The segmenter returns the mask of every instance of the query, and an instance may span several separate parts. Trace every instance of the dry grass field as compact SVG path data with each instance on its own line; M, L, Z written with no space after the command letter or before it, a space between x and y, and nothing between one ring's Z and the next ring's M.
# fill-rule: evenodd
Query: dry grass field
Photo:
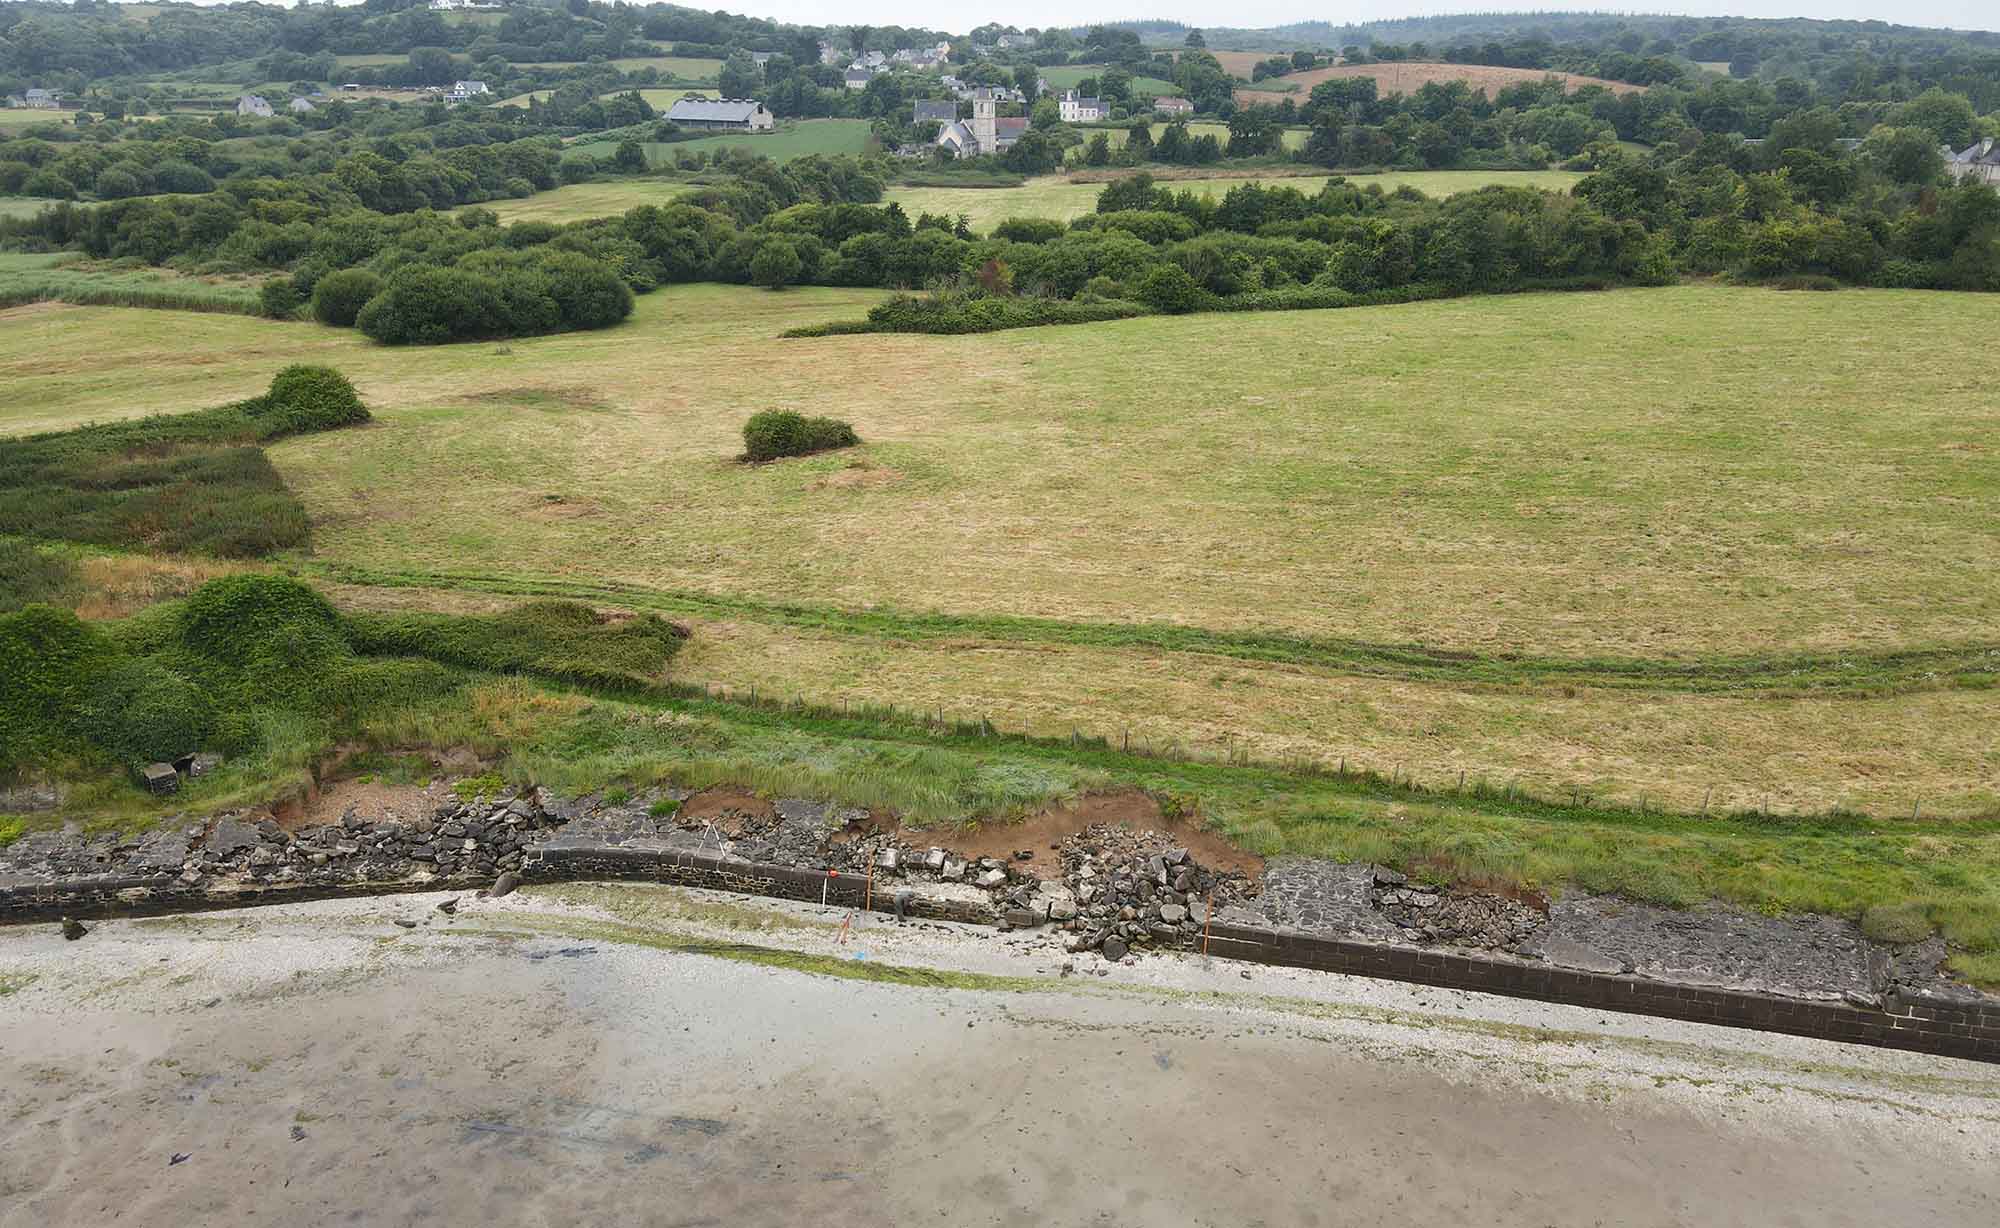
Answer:
M1277 104L1289 98L1302 103L1315 85L1327 80L1362 77L1375 78L1379 94L1414 94L1427 83L1463 81L1484 94L1525 81L1539 81L1548 76L1559 77L1570 92L1591 85L1601 86L1620 94L1643 92L1645 87L1577 74L1500 67L1422 62L1402 62L1330 67L1272 78L1254 88L1239 89L1234 97L1241 106L1258 103Z
M1061 174L1036 178L1016 188L893 187L887 199L900 203L913 219L925 211L950 216L967 215L973 228L981 233L1009 218L1039 217L1067 221L1094 212L1103 182L1081 182ZM1557 171L1419 171L1350 176L1349 181L1361 186L1378 185L1386 192L1408 185L1436 197L1493 185L1519 186L1566 190L1583 177L1580 173ZM1217 198L1245 182L1246 176L1219 176L1211 178L1161 179L1163 186ZM1290 187L1310 195L1319 192L1329 178L1323 175L1261 177L1270 186Z
M2000 481L1991 462L2000 405L1953 356L1984 308L1975 297L1882 291L1811 295L1703 286L1583 295L1488 298L1352 311L1139 320L958 338L872 336L780 341L786 326L861 315L877 292L684 286L649 295L621 329L494 344L388 351L339 330L247 319L47 306L0 314L0 432L219 403L257 390L286 361L330 362L352 376L379 420L363 431L286 441L273 457L314 516L313 568L354 604L472 604L555 586L608 603L661 607L697 627L677 673L692 680L828 700L888 700L1009 726L1336 760L1448 782L1455 774L1674 805L1829 807L1969 815L1998 809L2000 695L1958 660L1943 686L1900 674L1896 694L1797 691L1777 667L1732 690L1741 664L1808 651L1845 655L1865 680L1889 652L1990 643L2000 620ZM744 417L773 405L851 419L866 443L852 452L758 467L736 463ZM1258 649L1266 633L1332 644L1422 646L1468 654L1419 670ZM1133 626L1209 630L1211 644L1099 634ZM1633 679L1590 662L1653 661Z
M687 184L651 179L621 179L567 185L525 198L487 202L474 207L492 210L507 222L531 220L561 223L616 215L643 204L662 204L690 189Z

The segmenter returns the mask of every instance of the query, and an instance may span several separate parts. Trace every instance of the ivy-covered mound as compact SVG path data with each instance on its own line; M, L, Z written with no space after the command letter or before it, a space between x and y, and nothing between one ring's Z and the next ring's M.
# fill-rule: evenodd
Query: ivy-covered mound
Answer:
M237 757L266 748L322 749L375 714L401 712L448 696L477 671L525 673L567 681L626 686L657 680L686 634L651 615L614 623L575 603L541 602L496 617L405 615L347 621L314 589L281 575L243 574L212 580L183 601L163 604L120 623L92 624L56 607L35 604L0 619L0 743L0 780L55 759L105 767L136 765L212 749Z
M261 445L288 436L337 429L369 421L369 414L343 375L326 367L292 366L278 372L265 395L193 413L164 415L0 441L0 534L87 543L100 546L236 558L258 557L305 543L308 527L306 514L270 463Z

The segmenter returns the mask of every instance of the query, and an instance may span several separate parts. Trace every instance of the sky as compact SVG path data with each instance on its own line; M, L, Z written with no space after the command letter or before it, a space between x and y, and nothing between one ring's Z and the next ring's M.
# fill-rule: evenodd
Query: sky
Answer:
M803 24L888 24L922 26L938 23L954 33L991 19L1023 27L1083 25L1095 21L1143 18L1173 19L1193 25L1258 28L1316 19L1343 23L1458 12L1482 12L1515 8L1531 11L1605 11L1625 8L1609 0L1532 0L1512 6L1501 0L1364 0L1338 5L1288 0L1003 0L970 8L944 8L924 0L723 0L723 10ZM1633 10L1702 16L1797 17L1890 21L1902 25L2000 30L2000 4L1993 0L1672 0L1657 7L1639 6ZM709 8L715 0L677 0L698 7Z

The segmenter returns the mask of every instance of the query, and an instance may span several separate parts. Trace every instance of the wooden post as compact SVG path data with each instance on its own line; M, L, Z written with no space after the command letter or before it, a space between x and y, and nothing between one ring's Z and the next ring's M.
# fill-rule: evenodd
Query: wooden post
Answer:
M1213 894L1211 889L1206 898L1203 932L1203 942L1202 951L1205 958L1209 955L1209 934L1212 923L1213 909Z
M872 878L873 866L872 861L869 867L865 886L864 905L864 911L872 911Z

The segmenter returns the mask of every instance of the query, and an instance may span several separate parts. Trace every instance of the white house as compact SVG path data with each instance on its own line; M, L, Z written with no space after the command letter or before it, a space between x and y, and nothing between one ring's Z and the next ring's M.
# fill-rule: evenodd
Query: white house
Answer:
M1159 97L1154 100L1153 105L1155 111L1161 115L1184 117L1192 115L1195 109L1192 101L1179 97Z
M844 72L843 81L846 88L852 90L863 90L873 78L873 74L864 68L856 67L851 67Z
M759 101L747 99L714 99L690 95L678 99L669 110L667 118L680 127L693 129L746 132L768 132L774 128L774 115Z
M240 97L235 112L240 116L271 117L275 114L272 106L262 96L249 94Z
M316 109L313 103L303 97L295 97L290 100L289 109L293 114L310 114Z
M455 81L446 96L449 101L461 102L492 93L484 81L476 80Z
M1062 121L1068 123L1085 123L1101 121L1106 117L1108 110L1100 98L1081 96L1075 89L1064 91L1059 101L1059 113Z
M25 92L24 100L26 107L34 109L59 109L63 96L61 91L38 88L30 88Z

